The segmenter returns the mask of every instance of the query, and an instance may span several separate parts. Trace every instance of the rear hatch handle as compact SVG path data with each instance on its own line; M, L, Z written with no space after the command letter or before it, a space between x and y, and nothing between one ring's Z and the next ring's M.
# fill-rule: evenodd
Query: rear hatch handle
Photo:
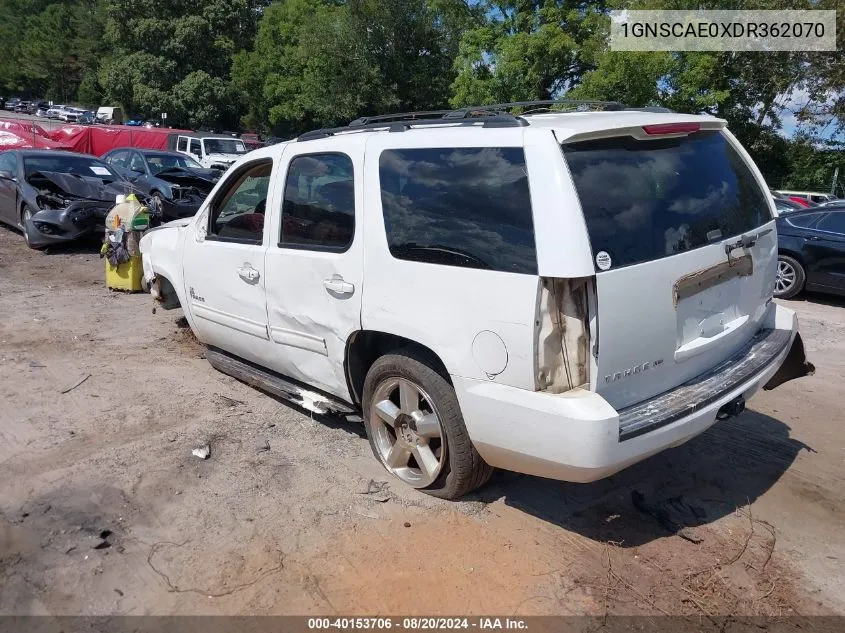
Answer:
M728 257L728 261L730 261L732 251L739 248L749 248L756 244L758 239L772 232L773 228L767 228L767 229L754 233L742 236L734 242L724 243L725 251Z

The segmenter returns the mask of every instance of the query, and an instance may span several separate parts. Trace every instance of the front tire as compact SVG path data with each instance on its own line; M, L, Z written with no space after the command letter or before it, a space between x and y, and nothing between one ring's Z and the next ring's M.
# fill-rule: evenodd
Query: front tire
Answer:
M21 225L24 238L28 247L34 250L39 250L43 247L33 246L31 242L31 237L29 232L28 223L32 218L35 213L29 205L24 204L21 209Z
M793 258L783 254L778 254L777 271L774 296L780 299L788 299L793 297L800 293L804 287L806 280L806 274L804 269L800 262Z
M367 435L374 454L388 471L409 485L437 497L453 500L459 498L487 482L494 471L476 451L467 433L454 389L444 377L410 353L397 352L383 356L372 365L365 380L362 406Z

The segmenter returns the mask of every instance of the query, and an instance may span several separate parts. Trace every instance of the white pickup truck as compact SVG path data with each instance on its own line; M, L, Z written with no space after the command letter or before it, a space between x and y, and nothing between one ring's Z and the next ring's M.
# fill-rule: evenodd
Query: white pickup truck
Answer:
M777 257L775 210L761 174L721 119L607 105L604 111L512 114L504 104L422 117L397 115L358 120L345 127L318 131L245 155L229 169L195 216L151 230L141 241L144 273L157 300L167 308L181 307L214 367L317 412L361 413L373 451L386 469L410 485L444 498L457 498L485 482L495 467L581 483L598 479L699 434L720 419L740 414L755 391L810 373L793 311L772 301Z

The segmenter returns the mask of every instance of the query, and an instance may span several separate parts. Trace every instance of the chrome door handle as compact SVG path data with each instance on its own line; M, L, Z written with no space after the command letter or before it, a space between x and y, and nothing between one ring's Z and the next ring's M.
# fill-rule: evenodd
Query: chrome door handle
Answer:
M247 281L254 281L258 279L260 275L259 271L255 269L248 265L245 265L237 269L238 275L243 279Z
M354 285L344 281L342 277L336 276L324 280L323 284L326 289L339 294L352 294L354 291Z

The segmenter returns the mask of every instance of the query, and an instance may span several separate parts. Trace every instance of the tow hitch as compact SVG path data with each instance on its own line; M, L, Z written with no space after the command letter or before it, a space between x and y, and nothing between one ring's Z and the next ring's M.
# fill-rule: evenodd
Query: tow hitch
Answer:
M718 420L724 420L741 414L745 409L745 399L743 396L739 396L719 409L716 416Z

